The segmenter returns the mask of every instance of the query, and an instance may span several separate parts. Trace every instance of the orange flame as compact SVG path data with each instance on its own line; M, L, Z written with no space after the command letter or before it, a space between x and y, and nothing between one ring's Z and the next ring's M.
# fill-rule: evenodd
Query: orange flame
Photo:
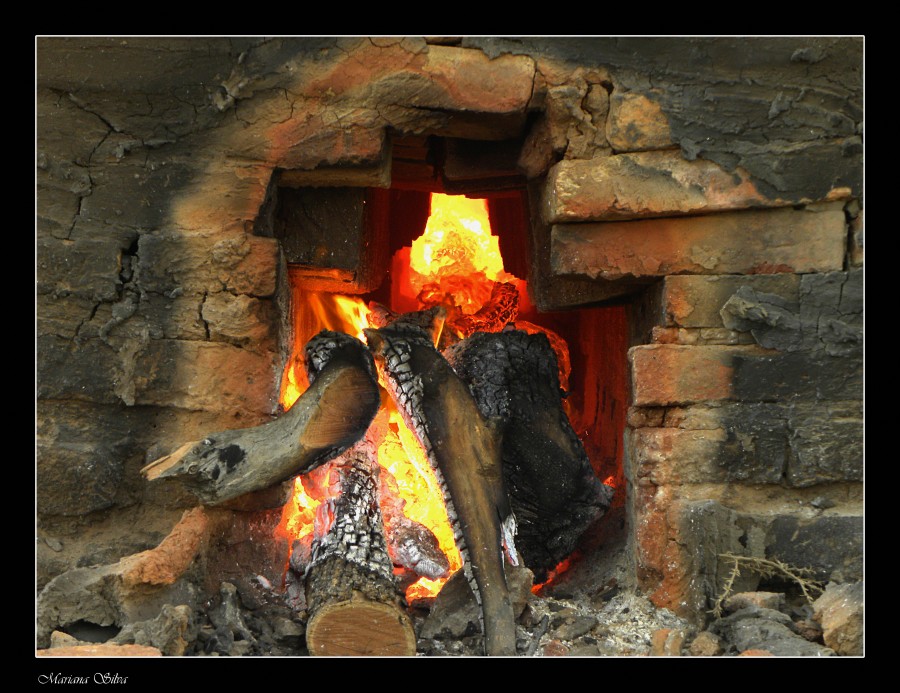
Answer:
M433 471L418 441L406 425L390 398L382 398L388 402L389 432L378 448L378 464L396 479L396 487L403 502L403 512L409 518L427 527L434 533L454 572L462 566L462 559L456 546L441 492ZM363 329L369 326L369 308L358 298L295 289L295 352L285 370L280 401L285 410L289 409L308 385L304 367L303 346L322 329L345 332L365 341ZM314 531L317 509L330 496L328 469L326 465L295 479L292 497L285 506L276 533L290 542L306 537ZM421 578L407 589L407 599L435 596L446 581Z
M457 314L472 315L489 303L495 282L512 282L519 291L520 305L527 302L523 281L505 271L497 237L492 235L486 200L436 194L432 195L432 210L423 235L395 255L392 286L392 308L407 311L441 304ZM450 565L451 574L462 566L462 559L454 540L442 495L431 467L416 437L408 428L390 398L383 397L388 411L388 430L378 449L378 464L395 479L404 516L429 528L434 534ZM365 341L362 330L369 325L369 309L360 298L306 291L295 285L293 298L294 314L294 352L284 372L280 402L285 410L289 409L308 386L304 365L303 346L322 329L345 332ZM320 505L329 498L327 465L295 479L293 498L285 507L277 533L291 541L308 537L314 530L317 512L326 509ZM566 383L569 369L568 350L564 342L552 332L530 323L521 323L521 330L546 332L559 356L561 383ZM446 581L421 578L407 589L407 600L436 596ZM505 323L491 329L502 329Z
M433 193L431 197L431 212L422 236L413 241L410 252L408 280L415 296L425 291L434 303L446 302L458 308L465 314L472 314L482 307L490 298L493 283L497 281L518 281L514 276L505 272L498 237L492 235L486 200Z

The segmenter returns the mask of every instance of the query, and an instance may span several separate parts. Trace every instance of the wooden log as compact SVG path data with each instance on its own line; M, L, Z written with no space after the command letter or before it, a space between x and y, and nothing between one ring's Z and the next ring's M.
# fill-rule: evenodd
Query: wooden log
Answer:
M544 582L549 571L572 553L587 527L604 515L610 504L613 489L601 483L594 473L584 448L563 410L556 357L545 334L509 330L499 333L478 333L458 343L444 353L458 375L468 386L483 416L502 420L503 427L502 453L504 478L509 494L510 504L518 525L516 545L526 566L534 572L536 581Z
M183 445L174 452L153 462L142 469L142 474L150 481L174 479L181 483L205 505L216 505L251 491L267 488L314 468L345 451L364 435L380 406L380 395L372 357L361 342L347 334L322 331L306 345L307 366L311 384L289 411L275 420L255 427L222 431Z
M387 548L381 514L377 501L378 469L371 446L361 443L330 464L332 484L338 487L336 496L324 502L316 519L316 535L312 547L312 556L306 577L306 601L310 616L306 631L307 645L311 655L394 656L414 656L416 648L415 632L405 611Z
M410 322L400 319L378 330L366 329L367 339L385 376L388 387L407 423L417 436L436 472L468 580L481 606L486 655L515 655L515 619L506 582L502 546L505 533L508 538L511 515L502 476L498 433L481 414L467 388L434 346L434 330L430 335Z

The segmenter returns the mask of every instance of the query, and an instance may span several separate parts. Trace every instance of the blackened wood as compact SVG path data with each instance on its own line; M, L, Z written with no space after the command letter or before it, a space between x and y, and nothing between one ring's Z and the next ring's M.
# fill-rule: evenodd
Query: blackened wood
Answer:
M481 604L486 655L515 655L515 620L505 577L502 545L510 514L502 476L498 433L480 413L468 389L433 345L433 338L419 327L398 320L384 328L366 331L367 339L385 376L388 388L404 418L421 443L434 470L442 492L469 583Z
M267 488L307 471L336 456L354 444L364 435L380 406L380 396L372 357L360 341L347 334L322 331L307 344L307 361L311 384L289 411L275 420L256 427L223 431L211 434L202 440L186 443L174 452L146 466L141 472L150 481L174 479L181 483L205 505L215 505L249 492Z
M469 387L482 415L501 419L504 425L502 446L503 474L509 493L510 503L518 524L516 546L538 582L544 581L549 571L573 551L586 528L605 513L610 504L612 490L597 479L582 445L563 409L555 355L545 335L511 330L500 333L478 333L450 348L445 354L458 375Z
M415 654L415 635L404 609L387 548L382 517L377 501L378 469L373 447L362 442L333 462L330 474L339 490L336 496L325 501L317 516L316 536L312 545L312 557L306 575L306 599L310 616L307 628L307 646L312 655L331 655L410 656Z

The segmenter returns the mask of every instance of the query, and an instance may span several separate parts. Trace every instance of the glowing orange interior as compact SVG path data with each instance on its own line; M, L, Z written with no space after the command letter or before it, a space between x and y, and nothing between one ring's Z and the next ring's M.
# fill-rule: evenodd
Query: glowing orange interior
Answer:
M497 236L492 236L486 200L436 194L432 194L432 209L424 233L407 248L396 253L391 290L416 299L417 309L434 305L442 305L463 315L476 314L490 299L495 282L511 282L518 288L521 302L526 303L525 282L505 272ZM388 410L388 430L378 449L378 461L383 473L390 474L403 501L403 512L407 517L428 527L435 535L449 562L452 575L462 564L440 491L430 465L417 439L405 424L390 397L382 397ZM370 310L360 298L307 291L294 287L294 353L285 370L280 402L288 410L308 386L303 365L303 348L307 341L322 329L342 331L366 341L362 331L368 325ZM295 479L293 498L285 507L277 533L290 541L307 538L314 532L316 509L328 493L328 473L316 470ZM437 595L447 578L434 581L421 577L407 589L407 600ZM561 379L568 376L567 346L558 336L539 326L523 323L523 330L548 332L560 359ZM396 260L407 256L409 260L401 266ZM499 324L489 329L500 330L505 325Z

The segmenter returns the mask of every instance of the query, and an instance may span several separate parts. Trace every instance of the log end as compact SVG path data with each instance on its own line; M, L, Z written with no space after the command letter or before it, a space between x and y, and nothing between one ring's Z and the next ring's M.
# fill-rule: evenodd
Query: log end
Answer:
M152 462L141 469L141 473L147 481L152 481L165 475L166 472L178 466L181 461L184 457L197 443L197 441L191 441L183 445L173 452L158 459Z
M327 604L311 618L307 626L306 640L310 655L317 656L414 656L416 652L416 639L414 630L408 616L397 607L361 599Z

